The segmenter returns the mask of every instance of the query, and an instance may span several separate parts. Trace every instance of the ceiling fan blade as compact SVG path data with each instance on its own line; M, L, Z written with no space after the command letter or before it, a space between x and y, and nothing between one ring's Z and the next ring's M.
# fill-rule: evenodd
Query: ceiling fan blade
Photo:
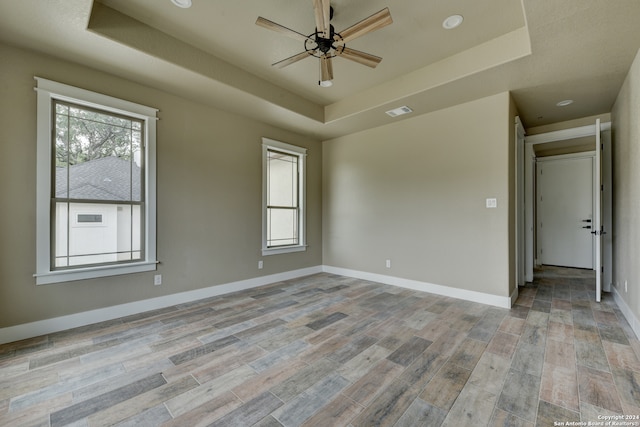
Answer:
M279 33L294 39L302 41L306 41L309 37L267 19L260 17L256 21L256 25Z
M323 33L320 35L324 38L330 38L330 0L313 0L314 13L315 17L317 31Z
M340 55L344 58L358 63L359 64L365 65L368 67L374 68L383 60L378 56L372 55L369 53L362 52L358 50L352 49L345 47Z
M328 55L323 55L320 59L320 67L321 81L329 81L333 80L333 72L332 61L331 57L327 56Z
M309 52L305 51L275 63L271 66L278 68L283 68L310 56Z
M378 12L346 29L339 33L342 38L342 43L345 43L363 35L381 28L390 24L393 22L391 16L389 9L385 8Z

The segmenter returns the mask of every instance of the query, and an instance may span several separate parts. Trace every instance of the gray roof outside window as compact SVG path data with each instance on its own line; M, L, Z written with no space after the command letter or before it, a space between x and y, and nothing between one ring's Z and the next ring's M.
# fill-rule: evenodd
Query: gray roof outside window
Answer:
M112 156L89 161L69 167L68 174L71 183L68 197L72 199L107 200L126 201L141 201L141 169L135 162ZM67 198L67 167L56 167L56 198Z

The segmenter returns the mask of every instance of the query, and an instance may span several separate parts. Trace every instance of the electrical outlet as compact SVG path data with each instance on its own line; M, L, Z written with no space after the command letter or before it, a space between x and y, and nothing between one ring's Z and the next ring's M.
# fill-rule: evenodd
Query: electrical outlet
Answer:
M487 198L486 201L486 208L497 208L497 199L495 198Z
M262 269L263 267L263 262L264 261L260 260L258 262L258 269Z
M391 268L391 261L392 260L388 259L386 261L386 268Z
M157 286L162 284L162 275L160 274L158 274L154 276L154 285L156 285Z

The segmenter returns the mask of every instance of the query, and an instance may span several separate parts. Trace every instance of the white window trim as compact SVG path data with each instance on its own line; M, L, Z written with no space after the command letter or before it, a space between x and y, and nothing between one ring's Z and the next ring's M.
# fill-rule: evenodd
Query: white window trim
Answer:
M37 155L36 164L37 170L36 193L36 270L34 276L38 285L64 282L156 270L157 261L156 256L156 133L157 109L56 82L36 77L37 84L35 89L37 93ZM145 182L146 205L145 234L145 259L139 262L113 265L82 267L66 270L51 270L50 223L51 160L52 99L66 101L115 113L122 114L141 119L145 124L145 155L147 178Z
M262 163L263 167L262 182L262 256L306 251L306 225L305 221L306 211L306 181L305 177L306 165L306 149L301 147L262 137ZM300 157L299 170L299 195L300 209L298 221L299 221L299 244L279 247L267 247L267 158L269 149L273 149L298 156Z

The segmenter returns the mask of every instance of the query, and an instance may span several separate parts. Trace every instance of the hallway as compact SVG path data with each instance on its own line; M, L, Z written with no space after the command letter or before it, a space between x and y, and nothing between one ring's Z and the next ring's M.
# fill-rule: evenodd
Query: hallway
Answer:
M601 304L595 302L595 272L588 270L546 266L536 270L534 282L520 289L520 295L512 311L526 313L527 323L518 344L522 356L522 361L518 361L518 350L512 364L512 368L541 378L537 425L553 425L553 421L577 419L570 417L573 411L580 411L581 421L598 421L600 416L622 413L630 415L640 415L640 389L637 384L640 377L640 365L638 361L640 346L637 339L615 303L611 294L603 293Z

